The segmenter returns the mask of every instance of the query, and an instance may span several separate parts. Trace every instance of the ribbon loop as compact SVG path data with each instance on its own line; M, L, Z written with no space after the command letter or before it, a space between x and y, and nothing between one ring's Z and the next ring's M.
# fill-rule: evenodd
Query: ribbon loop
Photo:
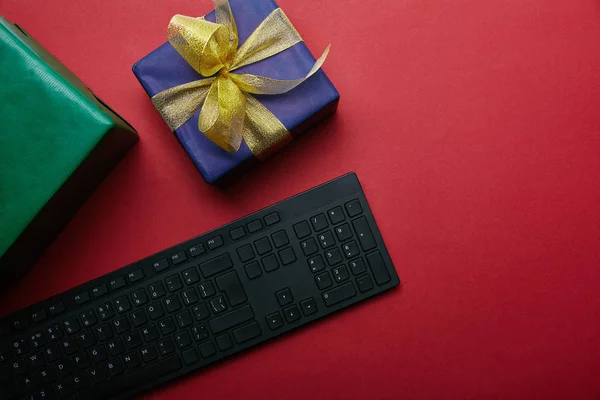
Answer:
M151 99L171 129L175 130L185 123L201 108L198 127L207 137L220 147L229 152L238 151L243 138L255 156L262 158L291 140L291 135L279 120L263 105L249 94L273 95L282 94L293 89L308 79L321 68L329 52L329 46L305 76L299 79L283 80L249 74L234 74L234 70L276 55L302 41L300 36L283 11L279 8L270 13L239 49L239 42L237 28L228 0L212 0L215 9L216 24L204 19L175 15L170 22L167 35L169 41L190 66L206 78L174 87L159 93Z

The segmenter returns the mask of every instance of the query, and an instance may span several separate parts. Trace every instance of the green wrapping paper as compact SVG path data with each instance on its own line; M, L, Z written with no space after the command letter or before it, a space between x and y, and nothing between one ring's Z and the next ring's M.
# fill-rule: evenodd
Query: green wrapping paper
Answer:
M4 287L21 277L37 259L101 181L135 143L138 139L135 130L93 95L76 77L17 26L0 17L0 287Z

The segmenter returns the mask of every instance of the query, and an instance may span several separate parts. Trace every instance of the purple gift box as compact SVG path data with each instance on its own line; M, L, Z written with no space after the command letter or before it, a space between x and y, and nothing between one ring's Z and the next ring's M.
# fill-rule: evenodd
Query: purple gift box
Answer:
M334 113L339 101L339 94L323 71L320 70L306 81L288 93L273 96L255 95L258 100L280 120L294 138L321 120ZM212 184L236 174L241 169L258 160L252 153L244 141L237 152L230 153L220 148L201 133L198 128L199 110L193 117L175 131L176 136L206 181ZM133 71L147 93L151 97L169 88L204 78L183 59L171 44L167 42L133 65ZM315 63L315 59L303 41L286 50L262 61L240 68L236 73L249 73L277 79L296 79L304 77ZM231 9L237 25L240 45L245 41L265 18L279 6L272 0L230 0ZM207 21L215 22L214 11L204 17Z

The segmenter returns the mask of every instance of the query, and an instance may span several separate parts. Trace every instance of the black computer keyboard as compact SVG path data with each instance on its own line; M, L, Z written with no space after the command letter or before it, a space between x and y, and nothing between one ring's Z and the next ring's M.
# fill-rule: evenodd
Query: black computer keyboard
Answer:
M301 326L396 286L399 281L355 173L344 176L94 280L8 316L0 320L0 399L44 398L119 399L129 398Z

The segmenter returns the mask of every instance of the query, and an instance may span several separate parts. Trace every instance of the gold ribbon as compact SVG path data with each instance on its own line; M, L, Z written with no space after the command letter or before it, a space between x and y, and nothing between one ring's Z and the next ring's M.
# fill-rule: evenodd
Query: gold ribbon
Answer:
M167 35L169 41L190 66L205 78L168 89L153 96L152 101L171 129L175 130L185 123L201 108L198 127L207 137L220 147L229 152L237 152L243 138L254 155L263 158L291 140L291 135L279 120L251 94L276 95L286 93L302 83L319 70L329 53L329 46L304 78L292 80L280 80L257 75L232 73L237 69L265 59L281 52L303 40L281 9L277 9L270 13L240 48L236 25L228 0L212 0L216 14L216 24L204 19L175 15L170 22Z

